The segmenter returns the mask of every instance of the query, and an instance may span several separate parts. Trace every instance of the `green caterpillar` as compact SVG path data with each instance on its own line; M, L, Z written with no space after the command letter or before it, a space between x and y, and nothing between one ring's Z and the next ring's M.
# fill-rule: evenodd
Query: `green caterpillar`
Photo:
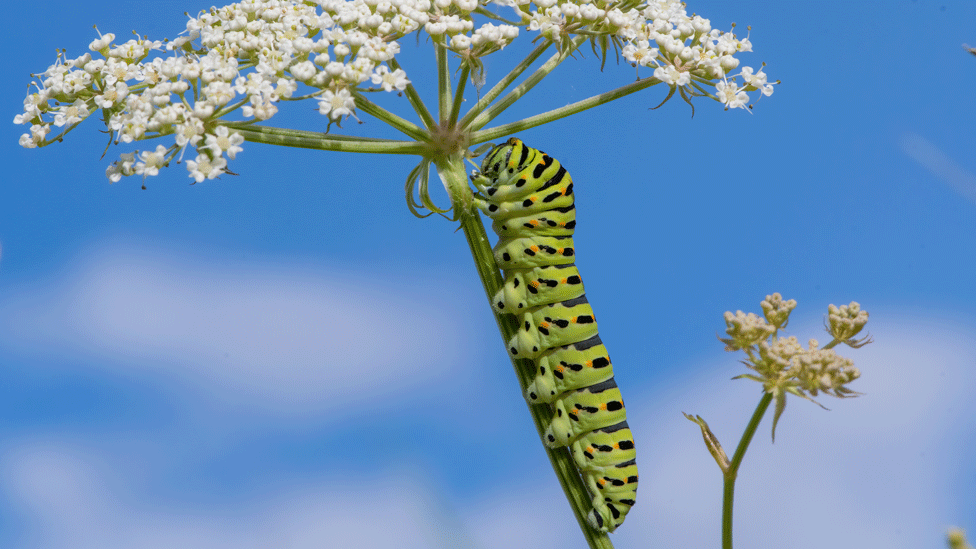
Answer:
M471 180L484 198L475 197L475 205L493 220L493 228L500 237L493 253L506 278L502 289L492 298L495 311L520 317L523 325L507 346L512 357L535 359L537 375L525 393L529 403L551 403L555 413L543 439L549 447L568 446L592 497L593 508L586 518L597 531L612 532L621 524L635 501L638 478L633 439L620 391L614 380L611 362L597 332L595 319L576 266L572 235L576 224L572 178L557 160L513 138L490 151Z

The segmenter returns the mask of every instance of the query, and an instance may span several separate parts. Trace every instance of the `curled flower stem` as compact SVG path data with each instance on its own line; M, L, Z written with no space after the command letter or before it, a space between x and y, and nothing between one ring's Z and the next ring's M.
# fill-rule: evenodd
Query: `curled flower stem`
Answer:
M357 109L361 109L364 112L386 123L410 137L419 141L425 141L430 139L429 133L415 124L373 103L357 92L354 95Z
M405 90L407 98L414 110L421 119L428 130L432 130L437 125L431 114L427 108L413 84L409 83ZM394 71L402 68L395 58L387 61L389 67Z
M569 46L562 51L555 54L541 67L515 88L495 103L476 116L466 128L471 131L477 131L503 112L529 91L571 55L582 43L586 41L586 37L578 36L570 41Z
M483 96L479 100L468 112L461 120L458 125L462 128L467 128L473 119L483 112L499 95L540 57L551 44L549 41L544 41L539 45L525 58Z
M472 134L472 143L479 143L489 141L519 131L546 124L554 121L615 100L625 96L642 90L661 82L653 77L640 80L613 90L543 113L526 118L522 120L485 130L477 131Z
M488 302L503 285L503 279L492 252L492 248L479 214L472 206L472 196L465 169L464 159L460 153L435 161L438 172L452 200L456 214L466 238ZM543 445L558 479L571 506L590 549L612 549L613 545L607 534L598 532L587 524L586 515L591 506L590 498L571 456L566 448L549 449ZM531 405L527 404L541 441L552 414L548 406ZM511 360L523 394L534 375L534 364L529 360ZM517 333L518 323L514 316L493 313L504 342L506 342Z
M734 494L734 488L738 469L761 421L773 398L773 394L765 393L761 399L742 436L734 454L724 475L722 525L722 549L732 549L732 525Z
M386 154L422 155L425 150L425 144L418 142L344 136L298 130L288 130L281 128L262 126L250 126L231 122L221 124L239 133L248 141L266 144L332 151Z

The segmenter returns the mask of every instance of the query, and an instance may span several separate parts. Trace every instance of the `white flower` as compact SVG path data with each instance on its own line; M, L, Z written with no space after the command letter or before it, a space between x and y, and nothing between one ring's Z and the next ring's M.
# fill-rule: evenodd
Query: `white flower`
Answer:
M129 94L129 88L124 82L117 82L115 85L108 88L100 95L96 95L94 99L96 103L100 108L107 109L112 107L118 102L122 100Z
M253 117L259 120L265 120L269 119L277 113L277 108L271 100L265 100L261 95L252 95L249 100L250 104L242 107L242 114L246 117Z
M119 182L122 176L129 176L135 174L134 163L135 152L120 154L120 160L115 162L106 169L106 175L110 180L111 183Z
M741 70L741 75L743 78L746 85L745 88L749 90L760 90L764 95L769 96L773 94L773 86L767 83L767 75L761 70L754 74L752 67L743 67Z
M371 77L372 84L381 84L383 89L388 92L395 90L401 91L405 89L410 82L406 77L406 73L401 68L391 72L387 66L379 66L374 72Z
M234 159L238 151L239 153L242 149L239 145L244 142L244 137L237 132L230 134L228 128L223 126L218 126L215 133L206 135L206 147L213 153L214 157L219 157L225 152L230 159Z
M112 33L108 33L104 35L101 35L99 39L95 40L89 44L89 49L92 51L100 51L107 48L110 43L115 39L115 35Z
M219 157L213 160L207 154L200 154L193 160L187 160L186 164L189 172L189 177L193 178L197 184L207 179L213 179L222 174L225 170L227 163L226 159Z
M726 105L726 108L741 108L745 109L749 98L747 94L735 85L735 83L724 80L716 83L716 95L720 101Z
M289 69L290 73L298 80L304 82L310 80L318 72L315 64L310 61L306 60L292 65Z
M89 115L89 111L84 100L78 99L69 105L63 105L55 116L54 124L59 127L66 125L73 125L79 123Z
M204 125L201 119L195 116L191 116L183 123L176 125L175 129L176 137L176 144L182 148L189 144L195 146L203 136L205 131Z
M162 145L158 145L154 151L144 151L139 154L140 161L135 164L135 173L144 176L153 176L158 175L159 168L163 166L166 162L166 158L167 148Z
M649 47L649 42L646 40L639 40L636 46L632 43L623 48L623 55L626 60L633 64L647 67L655 63L656 58L658 54L658 49Z
M654 72L654 77L670 86L687 86L690 82L690 76L688 72L680 71L672 65L668 65L668 66L656 68Z
M20 137L19 142L20 145L25 148L34 148L45 141L45 137L50 131L50 125L46 124L41 125L33 124L30 129L31 134L24 134Z
M337 94L328 89L319 99L319 113L325 115L329 115L332 120L337 121L344 116L350 116L355 108L355 101L348 89L340 89Z

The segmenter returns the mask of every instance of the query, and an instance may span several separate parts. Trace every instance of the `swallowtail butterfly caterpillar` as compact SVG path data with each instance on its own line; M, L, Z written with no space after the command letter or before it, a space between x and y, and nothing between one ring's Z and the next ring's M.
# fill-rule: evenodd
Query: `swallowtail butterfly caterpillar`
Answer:
M502 288L493 298L493 306L497 312L515 315L522 320L519 331L508 344L512 357L534 359L537 373L525 396L533 404L550 404L555 412L543 439L549 447L568 446L592 498L593 507L586 519L596 530L612 532L620 525L635 502L638 477L632 433L627 424L623 398L614 380L611 362L597 332L597 326L577 268L572 237L576 223L572 178L557 160L513 138L491 150L471 179L483 197L475 197L475 205L493 220L493 228L500 238L492 251L506 279Z

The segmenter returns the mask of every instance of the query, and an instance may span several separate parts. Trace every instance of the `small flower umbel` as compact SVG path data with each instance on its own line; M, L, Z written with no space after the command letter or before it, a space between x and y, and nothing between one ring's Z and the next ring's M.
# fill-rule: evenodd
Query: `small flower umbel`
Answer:
M774 293L761 302L763 316L740 311L724 313L727 338L719 338L725 345L726 351L742 351L748 357L741 362L754 372L742 374L732 379L749 379L762 384L764 393L730 461L718 440L701 416L684 415L700 427L705 444L723 472L725 487L723 502L723 548L732 548L732 510L734 486L738 468L765 412L772 401L776 402L772 431L773 439L777 424L785 409L787 395L791 394L811 401L821 393L838 398L857 396L856 392L846 386L861 376L851 360L838 355L832 348L841 343L858 349L871 341L867 336L859 340L855 339L868 321L868 314L855 302L839 307L832 305L828 306L827 332L833 339L823 347L811 338L805 348L795 336L784 336L779 334L788 324L790 315L797 305L796 300L784 300L780 294Z
M810 338L805 349L795 336L784 337L777 334L788 324L790 314L796 306L796 300L783 300L781 294L775 293L766 298L761 304L765 316L761 318L752 313L746 314L741 311L725 313L726 331L729 338L721 338L728 351L742 351L749 357L741 362L756 373L738 375L733 379L750 379L763 385L764 391L776 399L776 408L772 430L774 438L777 423L785 409L787 393L809 400L821 393L840 398L856 396L846 385L859 377L860 373L850 360L836 354L832 347L841 342L857 349L871 341L869 337L859 340L854 339L868 321L868 314L855 302L842 306L828 305L827 331L833 338L829 344L821 349L817 340Z

